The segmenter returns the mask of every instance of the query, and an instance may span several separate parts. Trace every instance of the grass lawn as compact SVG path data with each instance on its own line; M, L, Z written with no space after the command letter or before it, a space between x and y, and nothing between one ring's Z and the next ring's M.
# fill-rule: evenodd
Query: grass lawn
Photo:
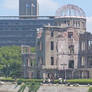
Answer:
M92 92L92 87L90 87L88 92Z
M91 84L92 86L92 79L70 79L72 80L67 80L67 82L72 83L77 83L87 85L87 84Z

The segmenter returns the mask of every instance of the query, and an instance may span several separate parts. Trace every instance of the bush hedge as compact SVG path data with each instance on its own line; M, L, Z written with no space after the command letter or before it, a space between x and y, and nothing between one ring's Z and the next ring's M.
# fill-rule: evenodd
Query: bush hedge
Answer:
M12 79L11 77L9 78L1 78L0 81L9 82L14 82L15 80L16 79Z
M16 80L10 77L7 78L3 77L4 78L0 78L0 81L9 82L13 82L17 81L18 84L19 82L19 84L23 82L36 82L40 83L43 82L43 79L26 79L20 78L22 79L16 79Z
M92 85L92 79L74 79L72 80L68 80L66 81L72 84L76 83L85 85L90 84Z
M44 80L42 79L18 79L17 81L21 80L23 82L42 82Z
M22 79L24 78L18 79L16 80L10 77L11 78L1 78L0 81L9 82L13 82L17 81L17 84L21 84L23 82L33 82L42 83L43 81L43 79ZM85 85L89 85L88 84L92 85L92 79L70 79L72 80L68 80L65 82L72 84L73 84L77 83L83 85L81 84ZM59 80L54 80L53 84L54 82L54 84L59 83Z
M17 82L18 86L19 85L23 82L33 82L42 83L44 81L41 79L18 79Z

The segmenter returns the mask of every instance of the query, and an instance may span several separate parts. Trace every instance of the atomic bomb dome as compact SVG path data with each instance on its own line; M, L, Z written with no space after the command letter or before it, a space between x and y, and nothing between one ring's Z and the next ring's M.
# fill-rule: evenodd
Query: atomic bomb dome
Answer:
M71 17L84 17L85 19L86 15L84 11L83 10L82 8L81 10L81 8L77 6L72 4L67 4L69 5L65 5L58 9L57 9L56 13L56 17L66 17L64 16Z

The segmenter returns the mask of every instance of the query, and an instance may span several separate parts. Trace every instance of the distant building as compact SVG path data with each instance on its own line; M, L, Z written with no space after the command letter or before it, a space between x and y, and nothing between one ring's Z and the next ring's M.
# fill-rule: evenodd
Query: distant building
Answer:
M31 17L20 17L22 18L11 16L12 17L5 16L7 17L1 17L0 15L0 46L5 46L18 45L16 46L26 45L33 46L33 48L36 44L37 28L43 27L44 25L48 25L48 23L53 24L54 18L53 16L53 18L47 17L41 17L39 16L35 18Z
M37 28L43 27L43 26L48 24L48 23L52 24L54 20L54 17L50 16L37 16L38 14L38 4L37 0L19 0L19 16L0 16L0 46L5 46L18 45L16 46L27 45L32 46L34 47L36 42L37 30Z
M37 0L19 0L19 16L37 16L38 14L38 4Z

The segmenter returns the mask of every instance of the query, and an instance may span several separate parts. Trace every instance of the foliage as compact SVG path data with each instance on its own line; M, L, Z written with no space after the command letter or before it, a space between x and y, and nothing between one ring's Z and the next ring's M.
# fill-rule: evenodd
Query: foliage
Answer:
M23 78L17 80L17 84L21 84L23 82L33 82L42 83L44 81L41 79L21 79Z
M20 47L16 46L4 46L6 47L1 47L0 50L0 69L5 77L11 77L9 76L14 77L19 77L21 72L21 66L22 62L21 55L21 51Z
M70 80L66 80L67 83L76 84L74 83L83 84L87 84L85 85L90 84L92 84L92 79L72 79ZM19 84L23 82L37 82L42 83L43 81L43 79L21 79L23 78L17 80L17 85L19 82ZM55 84L59 83L59 80L54 80L53 84L54 83Z
M92 79L73 79L72 80L68 80L66 81L72 84L74 83L85 84L92 84Z
M19 79L18 81L17 79L17 85L21 85L23 81Z
M92 92L92 87L90 87L88 92Z
M26 88L28 88L28 92L37 92L37 91L40 87L40 83L38 82L24 82L26 83L22 83L22 85L21 85L19 90L17 91L20 92L24 92Z
M9 77L7 78L0 78L0 81L9 82L14 82L15 80L13 78Z
M36 50L33 46L31 49L32 54L33 53L37 52L36 51Z

